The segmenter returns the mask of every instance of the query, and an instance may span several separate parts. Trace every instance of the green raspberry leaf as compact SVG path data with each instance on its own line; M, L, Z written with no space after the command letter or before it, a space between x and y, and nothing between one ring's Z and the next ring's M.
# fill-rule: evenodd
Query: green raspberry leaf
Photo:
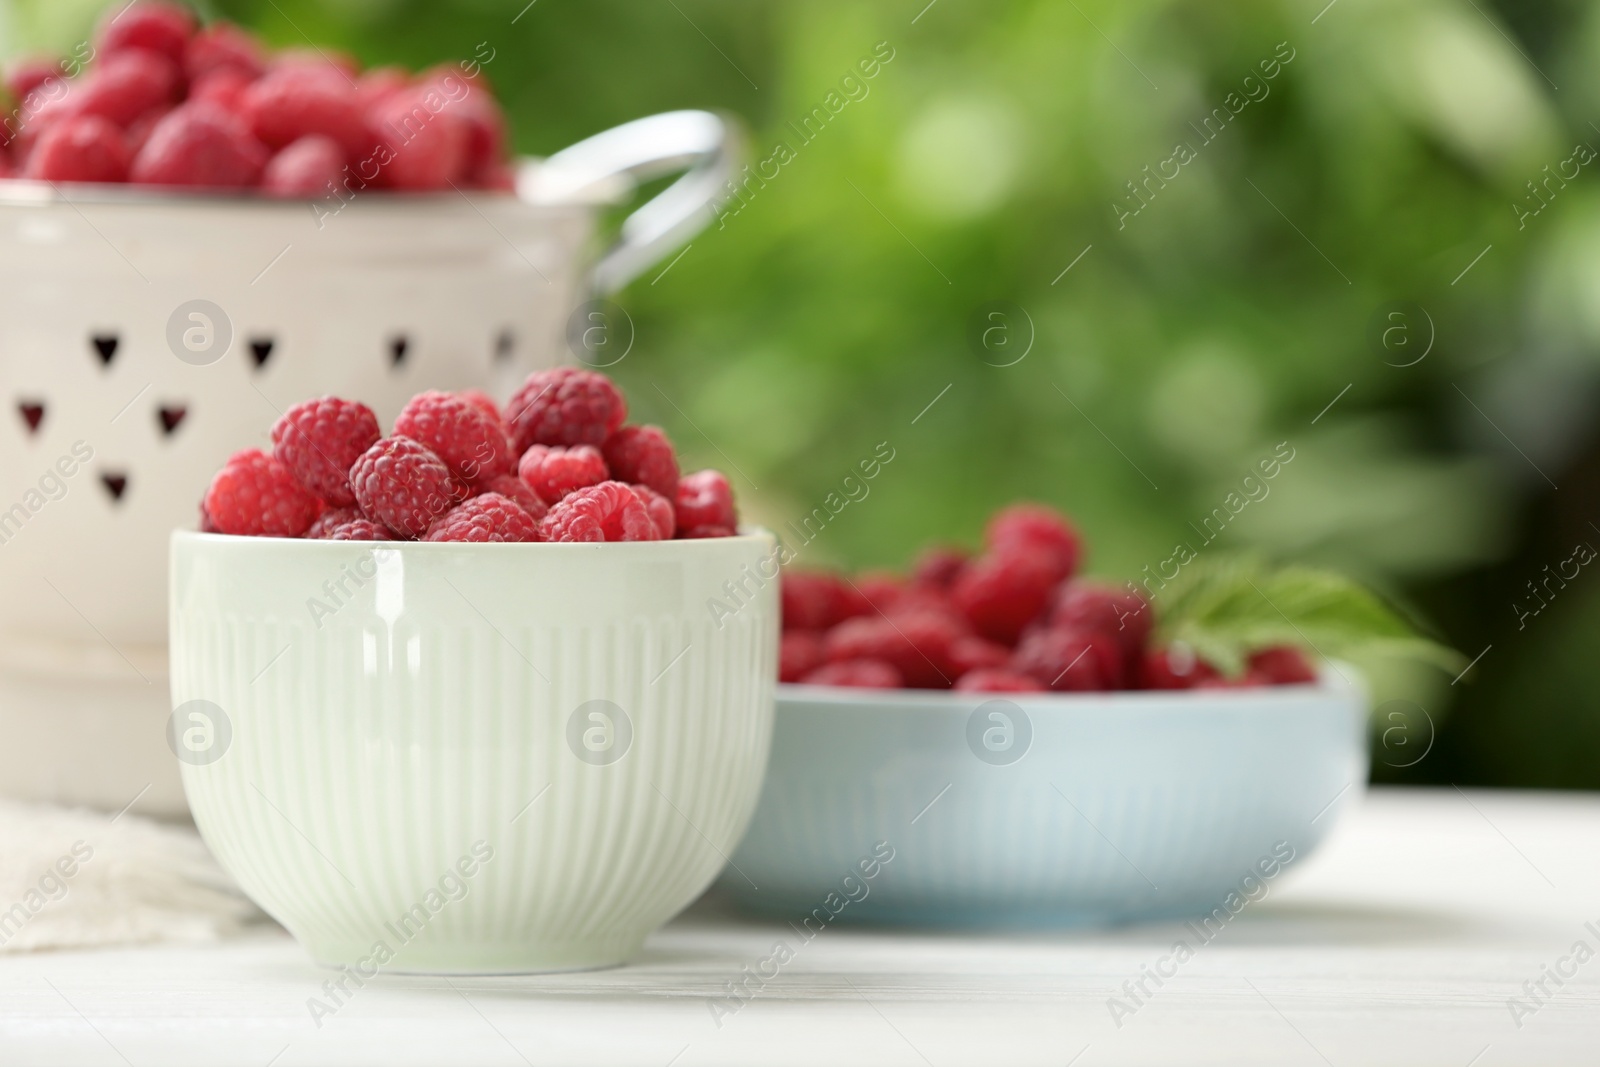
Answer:
M1459 653L1420 634L1416 625L1370 590L1336 573L1299 566L1271 568L1255 557L1237 556L1193 560L1172 583L1155 594L1158 641L1182 641L1229 676L1241 674L1248 653L1269 645L1289 644L1323 660L1381 656L1421 660L1447 671L1460 670L1467 662Z

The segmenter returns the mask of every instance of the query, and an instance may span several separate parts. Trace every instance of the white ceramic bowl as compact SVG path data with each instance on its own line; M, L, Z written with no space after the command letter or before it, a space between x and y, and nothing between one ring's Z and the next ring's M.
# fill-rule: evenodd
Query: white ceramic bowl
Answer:
M1251 898L1314 848L1366 785L1368 732L1365 693L1332 671L1319 684L1256 689L1094 694L966 694L780 686L771 766L751 828L719 885L751 908L785 915L887 922L969 925L1110 923L1165 916L1204 916L1236 895ZM861 863L875 857L874 878L862 879Z
M777 584L771 581L733 617L707 610L724 585L772 556L772 537L761 531L733 538L632 544L464 544L324 542L174 533L171 551L172 735L191 809L204 840L248 894L325 964L421 972L490 973L587 968L619 963L711 882L746 829L768 757L776 664Z
M583 358L597 365L614 362L631 342L630 324L581 310L678 246L712 217L708 207L734 163L737 136L722 118L703 112L675 112L636 121L520 168L518 194L357 195L346 204L287 202L252 196L177 195L130 186L63 186L0 180L0 395L9 406L0 424L0 599L12 607L0 624L0 793L117 809L148 785L139 810L182 811L177 777L161 758L160 725L166 714L165 567L168 533L196 525L198 500L220 462L234 450L267 443L267 431L283 408L329 392L368 402L387 425L410 395L425 389L481 388L503 400L533 370ZM690 172L624 222L621 239L608 251L595 247L596 214L642 178L688 167Z

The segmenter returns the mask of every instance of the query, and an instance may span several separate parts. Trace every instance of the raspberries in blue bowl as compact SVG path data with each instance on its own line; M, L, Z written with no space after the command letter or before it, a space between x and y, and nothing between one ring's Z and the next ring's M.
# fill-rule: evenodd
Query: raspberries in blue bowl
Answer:
M1298 649L1287 646L1263 647L1250 656L1243 674L1229 679L1182 644L1153 645L1154 608L1131 582L1124 587L1077 577L1083 540L1067 518L1042 505L1021 502L1001 510L989 522L980 554L943 546L924 553L907 578L880 572L849 576L820 572L785 572L782 582L782 637L778 675L783 682L879 689L952 689L973 692L1095 691L1232 687L1314 682L1317 672Z

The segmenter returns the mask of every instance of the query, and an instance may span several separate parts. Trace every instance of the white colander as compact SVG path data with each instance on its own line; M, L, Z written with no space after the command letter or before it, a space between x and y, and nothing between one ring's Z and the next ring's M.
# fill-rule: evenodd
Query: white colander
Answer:
M707 112L683 111L641 118L519 169L517 195L471 193L401 196L365 192L312 205L247 197L176 195L135 188L0 182L0 407L0 520L0 794L117 808L145 789L140 810L182 810L176 764L166 746L166 551L171 529L195 525L199 498L220 462L239 448L267 445L267 430L283 409L306 397L332 393L364 400L387 425L407 398L422 389L482 388L501 400L532 370L582 358L606 364L628 329L588 303L623 286L712 220L711 203L736 166L738 136L729 122ZM628 218L610 250L595 248L595 212L627 195L637 181L679 170L685 175Z

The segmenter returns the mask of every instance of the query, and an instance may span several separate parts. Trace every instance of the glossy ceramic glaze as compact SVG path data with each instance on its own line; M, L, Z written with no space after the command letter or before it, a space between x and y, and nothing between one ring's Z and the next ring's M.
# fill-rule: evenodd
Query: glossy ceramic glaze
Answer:
M770 535L636 544L388 544L316 542L179 533L172 540L171 626L173 738L190 807L205 841L249 895L290 930L319 962L363 969L473 973L575 969L616 964L711 882L744 831L758 794L771 736L777 625L777 582L755 589L737 613L710 611L725 585L772 555Z
M1271 867L1274 879L1306 857L1363 791L1367 773L1366 699L1360 688L1332 670L1319 685L1240 690L1031 695L886 692L780 685L772 761L756 815L720 886L753 909L798 917L847 899L846 874L866 893L835 913L843 920L969 925L1111 923L1163 916L1205 915ZM883 841L895 854L869 882L859 878L859 865Z

